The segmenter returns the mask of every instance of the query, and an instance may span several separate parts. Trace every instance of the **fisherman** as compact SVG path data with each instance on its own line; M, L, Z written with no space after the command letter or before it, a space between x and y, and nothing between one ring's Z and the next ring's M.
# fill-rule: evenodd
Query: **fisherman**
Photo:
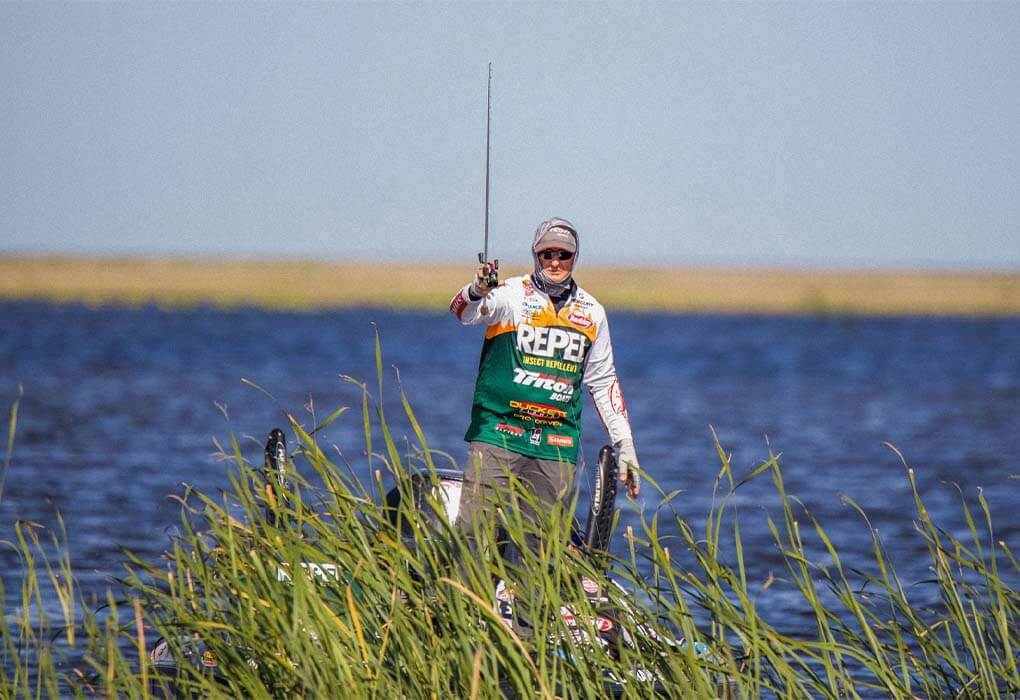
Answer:
M552 218L538 225L531 247L534 264L533 274L510 278L495 286L494 264L483 262L473 281L457 292L450 304L451 312L465 325L486 325L469 426L464 439L470 444L457 526L468 532L474 519L483 514L496 489L507 487L510 473L522 481L539 502L549 506L564 499L569 492L580 445L582 385L588 389L616 451L620 477L632 497L639 495L639 468L626 407L616 374L608 323L603 306L572 279L579 249L577 229L566 219ZM533 536L528 543L533 548L538 545Z

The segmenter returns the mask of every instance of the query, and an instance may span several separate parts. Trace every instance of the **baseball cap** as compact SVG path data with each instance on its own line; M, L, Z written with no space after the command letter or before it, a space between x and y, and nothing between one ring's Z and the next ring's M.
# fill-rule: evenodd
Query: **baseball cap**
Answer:
M573 225L567 220L559 218L551 218L541 223L536 230L533 241L532 249L535 253L548 249L554 248L576 253L577 249L577 233Z

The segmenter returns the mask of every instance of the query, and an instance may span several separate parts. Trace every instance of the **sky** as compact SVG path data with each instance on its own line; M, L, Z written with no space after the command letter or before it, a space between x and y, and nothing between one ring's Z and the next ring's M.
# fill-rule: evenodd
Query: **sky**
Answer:
M390 259L406 264L462 260L470 267L483 244L487 66L492 61L490 256L525 263L534 227L552 215L572 220L582 236L579 263L1020 270L1020 2L882 3L600 3L10 2L0 2L0 254L280 257L336 261Z

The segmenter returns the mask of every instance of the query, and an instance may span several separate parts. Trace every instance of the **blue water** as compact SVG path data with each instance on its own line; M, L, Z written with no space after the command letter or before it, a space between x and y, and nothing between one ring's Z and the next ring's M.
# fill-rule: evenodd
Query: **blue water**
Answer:
M85 591L101 591L120 570L121 546L155 559L167 544L166 531L178 522L178 505L166 498L184 482L212 492L227 486L228 465L215 459L214 437L224 443L233 430L250 460L261 463L262 440L290 412L308 426L342 405L356 409L323 431L321 443L336 446L356 469L365 469L357 387L340 379L346 373L375 386L374 323L382 341L387 414L397 435L413 435L399 408L394 365L431 445L460 459L481 338L480 329L462 327L448 314L367 310L304 314L207 310L175 312L0 303L0 403L6 409L24 387L13 457L0 504L0 538L10 538L16 518L53 525L57 509L64 519L76 573ZM840 497L851 497L864 507L907 583L925 578L925 544L913 533L914 507L904 467L884 442L895 444L913 467L931 516L950 530L963 533L959 490L975 508L979 488L991 503L997 538L1018 547L1020 482L1009 477L1020 473L1020 319L855 319L614 313L611 317L618 370L626 395L641 463L666 492L683 489L675 503L681 514L702 531L720 464L710 430L715 430L738 475L749 472L772 452L779 453L786 485L822 523L849 562L870 553L869 531ZM780 516L767 474L736 492L752 581L784 573L763 519ZM648 485L636 503L623 505L623 524L637 524L640 508L650 515L660 500ZM589 403L583 450L591 463L605 437ZM17 592L18 560L8 548L0 548L0 559L8 601ZM813 624L794 615L785 621L788 633L812 635ZM772 604L783 612L782 584L772 589ZM243 377L263 387L274 399L241 382Z

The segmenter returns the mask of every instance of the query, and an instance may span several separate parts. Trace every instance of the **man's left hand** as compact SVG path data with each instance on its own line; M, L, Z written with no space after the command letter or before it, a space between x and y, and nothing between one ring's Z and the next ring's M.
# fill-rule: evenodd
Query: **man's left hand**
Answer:
M640 491L640 469L632 439L619 441L615 446L617 451L616 457L619 468L619 479L626 484L628 494L633 498L638 496Z

